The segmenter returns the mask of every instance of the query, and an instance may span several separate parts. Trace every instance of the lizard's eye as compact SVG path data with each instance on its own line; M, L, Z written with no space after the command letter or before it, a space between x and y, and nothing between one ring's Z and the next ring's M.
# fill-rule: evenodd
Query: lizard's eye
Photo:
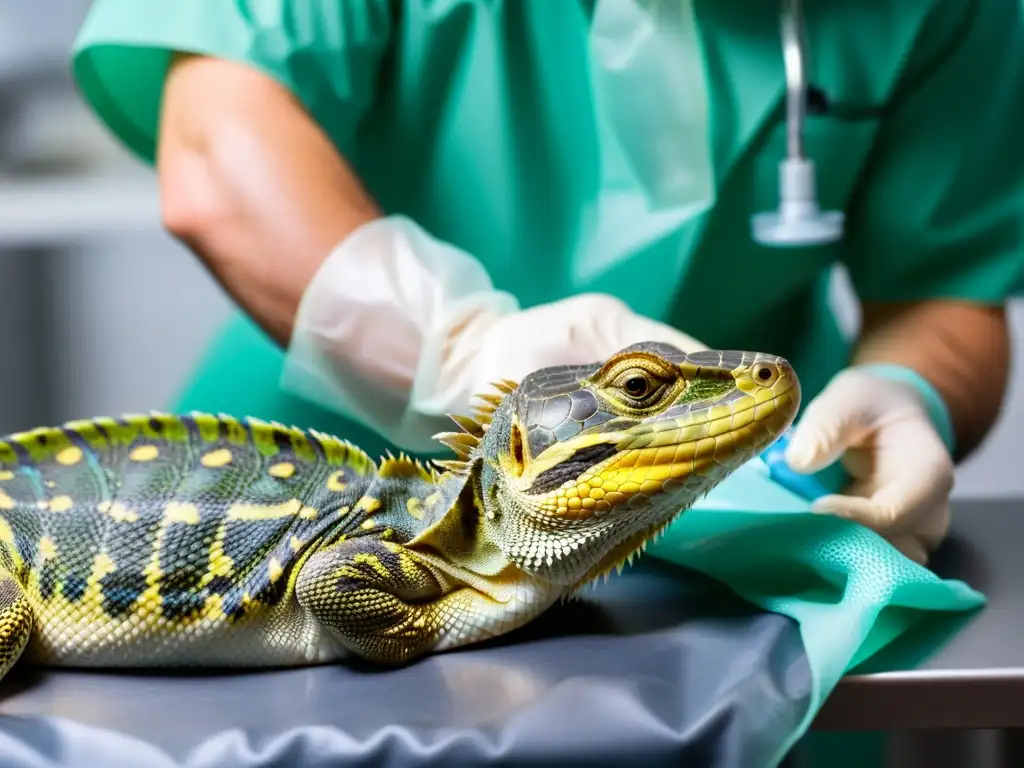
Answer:
M664 361L646 354L624 355L610 361L590 380L593 384L595 393L606 399L613 411L618 409L637 417L642 417L651 410L657 408L685 387L685 380L680 377L678 368Z
M613 382L614 386L625 396L625 400L633 407L647 407L656 402L668 382L659 380L643 369L633 368L623 372Z
M625 392L631 397L639 399L644 397L650 390L650 383L645 377L635 375L628 378L624 383L622 387Z

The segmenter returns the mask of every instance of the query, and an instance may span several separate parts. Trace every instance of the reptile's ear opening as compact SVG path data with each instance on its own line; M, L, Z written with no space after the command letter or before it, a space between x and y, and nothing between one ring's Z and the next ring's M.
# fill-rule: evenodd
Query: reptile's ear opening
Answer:
M517 477L521 476L525 470L524 443L521 430L517 422L513 421L510 432L510 447L509 454L512 458L513 462L513 468Z

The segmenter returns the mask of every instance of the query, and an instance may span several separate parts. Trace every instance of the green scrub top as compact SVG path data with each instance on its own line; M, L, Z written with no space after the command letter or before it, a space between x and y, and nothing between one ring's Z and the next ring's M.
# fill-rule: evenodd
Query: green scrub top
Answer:
M234 3L200 0L95 0L73 52L74 75L86 100L126 147L149 163L154 157L162 83L172 51L194 52L247 63L289 88L331 137L387 212L409 215L434 235L465 249L483 261L497 286L518 296L524 308L592 289L615 293L645 314L668 322L714 347L764 350L790 357L802 378L806 403L847 360L850 352L828 301L831 265L844 264L861 299L894 301L941 297L998 303L1011 293L1021 273L1021 222L1024 211L1024 77L1019 0L962 3L824 0L805 4L812 82L826 93L831 108L808 118L805 147L817 166L821 205L846 211L846 235L840 243L806 248L765 248L750 239L750 215L777 207L778 163L785 153L784 84L777 4L732 0L699 0L696 15L705 56L717 202L689 225L651 240L628 261L588 276L568 265L600 203L599 131L589 85L587 34L593 0L467 0L440 3L429 0L268 0ZM282 351L239 313L215 340L176 406L260 417L341 433L375 453L388 447L382 437L279 389ZM676 287L665 302L645 303L653 282Z

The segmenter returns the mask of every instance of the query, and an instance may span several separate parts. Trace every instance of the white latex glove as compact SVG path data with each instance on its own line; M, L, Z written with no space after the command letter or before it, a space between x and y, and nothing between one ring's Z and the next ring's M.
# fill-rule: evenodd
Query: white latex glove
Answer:
M492 391L492 383L507 379L518 382L534 370L555 365L578 365L599 362L631 344L646 341L663 341L688 352L708 349L702 343L668 325L636 315L623 301L606 294L583 294L505 315L483 315L460 328L451 336L444 349L441 376L434 389L434 399L424 394L419 402L432 412L463 413L472 395Z
M909 558L923 564L946 535L950 521L949 499L954 482L954 466L949 452L930 417L923 397L911 384L882 377L868 370L854 367L837 374L824 390L808 405L793 434L785 459L794 470L808 473L818 471L839 458L854 480L845 493L821 497L813 503L813 510L854 520L880 533Z
M365 224L336 247L313 278L300 303L281 379L282 388L377 430L396 445L411 451L433 451L438 447L432 435L452 428L447 413L470 415L473 396L493 391L491 384L505 379L518 380L535 369L554 365L598 362L624 347L640 341L667 341L688 352L707 348L698 341L663 324L637 316L623 302L607 295L583 295L524 310L510 294L495 290L485 268L468 253L435 239L406 217L391 216Z

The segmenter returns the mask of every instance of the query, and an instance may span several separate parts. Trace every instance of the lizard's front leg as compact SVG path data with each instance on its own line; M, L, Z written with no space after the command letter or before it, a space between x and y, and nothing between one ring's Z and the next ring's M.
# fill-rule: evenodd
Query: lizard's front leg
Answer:
M458 647L506 633L529 620L541 610L535 598L512 583L494 587L487 580L453 574L447 567L399 544L368 536L341 542L316 553L301 567L296 584L297 601L353 652L378 664L401 664L433 651Z

